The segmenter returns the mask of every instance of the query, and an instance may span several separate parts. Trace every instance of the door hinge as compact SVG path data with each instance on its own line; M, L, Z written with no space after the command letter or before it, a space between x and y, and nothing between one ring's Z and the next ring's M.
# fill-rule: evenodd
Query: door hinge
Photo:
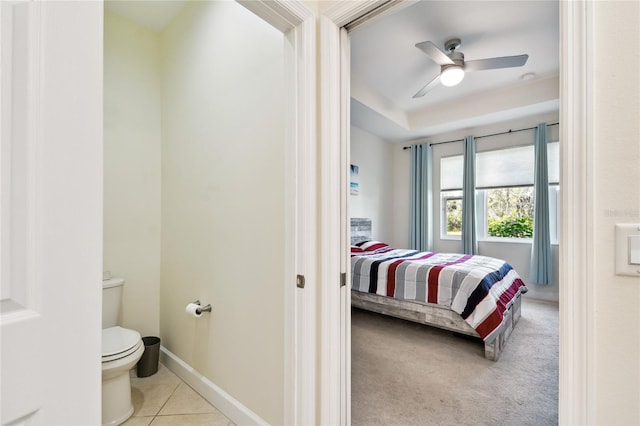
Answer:
M305 286L305 279L304 275L302 275L298 274L296 278L296 284L298 288L304 288Z
M341 273L340 276L340 287L344 287L346 284L346 273Z

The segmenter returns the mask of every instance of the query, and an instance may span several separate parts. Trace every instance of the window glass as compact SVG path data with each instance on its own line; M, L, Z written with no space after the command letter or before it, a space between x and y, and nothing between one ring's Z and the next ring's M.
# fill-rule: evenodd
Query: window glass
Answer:
M456 190L458 191L446 191L442 192L442 196L443 216L444 220L443 227L443 235L448 236L455 236L460 237L462 232L462 191Z
M524 187L511 187L486 189L486 203L487 237L513 238L531 238L533 234L533 215L534 207L532 186Z

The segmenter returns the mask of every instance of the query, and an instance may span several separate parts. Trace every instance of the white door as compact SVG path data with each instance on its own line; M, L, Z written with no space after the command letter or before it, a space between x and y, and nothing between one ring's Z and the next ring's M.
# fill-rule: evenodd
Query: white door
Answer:
M0 204L0 271L1 405L0 420L2 424L100 424L100 359L102 208L102 138L102 4L98 2L49 2L10 0L0 2Z
M42 332L41 304L38 300L38 284L33 275L34 264L38 261L34 246L34 217L32 213L34 200L33 183L29 178L34 164L29 160L35 152L27 131L30 112L27 105L29 94L34 88L29 86L29 52L33 45L29 40L28 21L30 4L25 2L1 2L0 7L1 50L0 65L1 124L0 157L0 275L1 279L0 308L0 329L2 341L1 374L1 403L2 423L6 424L31 415L42 407L41 381L42 352L37 350Z

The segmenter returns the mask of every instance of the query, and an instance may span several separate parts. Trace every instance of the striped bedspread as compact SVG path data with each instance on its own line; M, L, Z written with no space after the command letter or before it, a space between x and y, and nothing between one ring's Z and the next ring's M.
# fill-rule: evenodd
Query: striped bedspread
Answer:
M527 289L517 272L504 260L484 256L426 252L391 248L383 244L369 246L373 249L355 252L352 247L352 289L362 292L374 293L383 296L423 303L434 304L451 309L460 315L480 336L483 340L490 342L502 322L504 313L519 293L525 293Z

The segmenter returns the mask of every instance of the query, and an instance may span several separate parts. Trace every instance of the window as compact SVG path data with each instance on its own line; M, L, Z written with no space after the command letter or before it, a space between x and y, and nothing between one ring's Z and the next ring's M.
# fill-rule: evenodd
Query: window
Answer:
M531 239L533 234L533 222L534 200L533 193L534 171L534 145L528 145L476 153L476 196L478 235L480 239L508 238L513 239ZM441 184L442 225L441 238L458 238L461 234L462 204L463 155L440 158ZM557 241L557 235L559 163L559 142L551 142L547 144L548 154L549 188L549 198L552 241Z
M444 211L443 217L444 217L442 234L448 236L455 236L460 237L462 232L462 191L447 191L443 193L442 200L443 200L442 204Z
M532 238L533 235L534 199L533 186L525 186L521 187L516 187L496 188L484 190L486 199L486 237L511 238Z
M442 238L461 238L462 228L462 194L463 158L460 154L456 156L441 158L441 204L442 208L441 217L441 234Z

